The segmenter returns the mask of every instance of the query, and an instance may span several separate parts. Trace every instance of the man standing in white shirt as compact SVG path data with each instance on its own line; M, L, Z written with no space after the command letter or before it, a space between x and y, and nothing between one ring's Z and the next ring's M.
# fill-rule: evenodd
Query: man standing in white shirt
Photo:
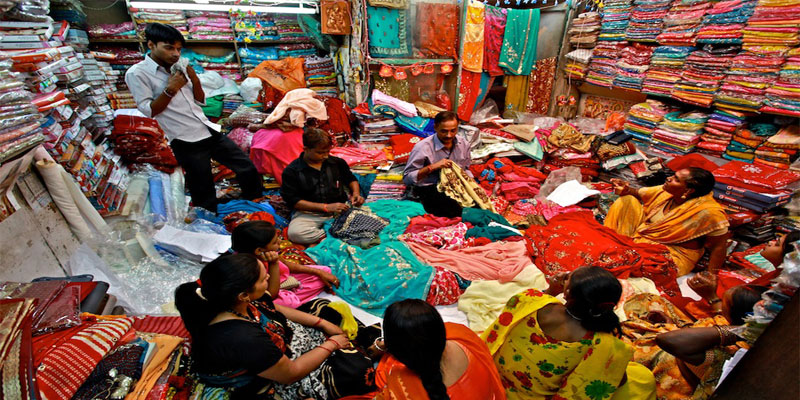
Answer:
M146 27L145 34L150 52L144 60L131 67L126 73L125 80L136 101L138 110L147 116L156 119L164 131L176 158L186 174L186 183L194 206L216 211L218 202L214 185L211 164L211 158L231 169L235 173L242 191L242 198L250 200L260 197L263 193L261 178L249 157L234 143L220 132L220 126L207 120L200 106L205 105L205 95L197 75L191 66L182 66L178 63L185 40L179 31L171 26L153 22Z

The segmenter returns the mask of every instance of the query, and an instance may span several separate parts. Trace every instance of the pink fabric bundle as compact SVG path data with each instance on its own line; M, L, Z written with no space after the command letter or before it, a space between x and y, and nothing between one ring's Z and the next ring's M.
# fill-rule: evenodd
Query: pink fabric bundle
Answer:
M263 129L258 131L253 135L250 156L259 173L268 174L274 177L278 184L282 184L282 173L286 166L297 158L303 152L302 137L303 129L296 129L288 132L284 132L278 129Z
M331 155L344 159L347 162L348 166L377 166L383 164L386 160L386 154L381 150L371 150L354 147L336 147L331 150Z
M498 241L486 245L464 248L456 251L436 249L430 246L411 242L405 242L420 260L431 265L443 267L452 271L469 280L498 280L502 282L509 282L526 267L533 263L527 253L526 246L523 241L510 242L504 241Z
M325 288L325 284L318 276L305 273L300 273L290 274L290 270L283 262L279 262L280 278L280 282L284 282L291 276L295 277L300 283L299 287L289 290L279 290L279 296L273 300L276 304L292 308L296 308L320 294ZM331 273L331 269L329 267L317 265L306 265L309 267Z

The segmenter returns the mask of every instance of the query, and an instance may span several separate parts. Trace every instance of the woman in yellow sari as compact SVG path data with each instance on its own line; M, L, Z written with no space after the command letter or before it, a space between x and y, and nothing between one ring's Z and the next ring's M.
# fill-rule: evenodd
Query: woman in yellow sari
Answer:
M498 318L481 336L487 343L505 387L508 399L553 400L655 399L655 381L652 373L643 366L631 362L633 349L614 335L619 333L620 323L613 309L619 300L622 292L621 284L611 273L601 267L583 267L574 271L567 280L565 293L566 305L562 305L556 298L532 288L511 298Z
M715 181L713 175L704 169L692 167L677 171L663 186L632 189L626 182L616 179L612 180L616 193L621 196L611 207L605 220L604 225L623 235L631 237L638 242L645 243L662 244L667 247L678 269L679 276L687 274L693 270L697 262L703 255L706 247L710 249L709 270L715 271L723 265L726 255L725 248L729 224L723 209L714 199L712 193Z

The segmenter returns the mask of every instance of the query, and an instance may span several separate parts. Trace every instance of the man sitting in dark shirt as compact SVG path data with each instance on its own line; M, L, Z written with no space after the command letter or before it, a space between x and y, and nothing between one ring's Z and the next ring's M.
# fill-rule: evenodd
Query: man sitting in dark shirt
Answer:
M321 226L335 214L346 210L351 206L358 207L364 203L364 199L360 194L360 188L358 182L343 159L329 155L332 145L330 136L323 130L316 128L306 128L303 134L304 151L300 156L286 167L282 174L283 183L281 189L282 197L289 207L294 210L288 229L288 237L292 242L305 245L317 242L326 235ZM350 194L346 193L345 188L349 189Z

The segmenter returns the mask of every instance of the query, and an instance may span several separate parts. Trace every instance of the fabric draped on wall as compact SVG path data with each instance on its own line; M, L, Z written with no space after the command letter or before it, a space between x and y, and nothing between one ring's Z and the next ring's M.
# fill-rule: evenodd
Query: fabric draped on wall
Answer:
M557 61L557 56L550 58L538 60L537 59L535 69L531 74L528 84L528 101L526 109L528 112L540 114L547 114L552 93L555 76Z
M457 4L417 3L416 33L416 44L425 55L434 57L438 56L449 57L454 59L458 59L458 44L459 26L458 21L460 21L459 8Z
M484 55L483 64L485 70L492 76L499 76L503 75L503 71L498 64L506 25L507 13L506 9L489 5L485 5L484 33Z
M463 49L462 65L465 70L477 73L481 73L483 71L485 23L485 5L477 0L470 0L467 11Z
M523 75L527 76L533 68L536 56L539 26L541 10L537 9L531 10L509 9L508 14L499 61L499 65L510 75Z
M408 25L408 11L403 9L394 9L379 7L368 6L367 9L369 44L369 52L372 57L408 57L411 53L411 49Z

